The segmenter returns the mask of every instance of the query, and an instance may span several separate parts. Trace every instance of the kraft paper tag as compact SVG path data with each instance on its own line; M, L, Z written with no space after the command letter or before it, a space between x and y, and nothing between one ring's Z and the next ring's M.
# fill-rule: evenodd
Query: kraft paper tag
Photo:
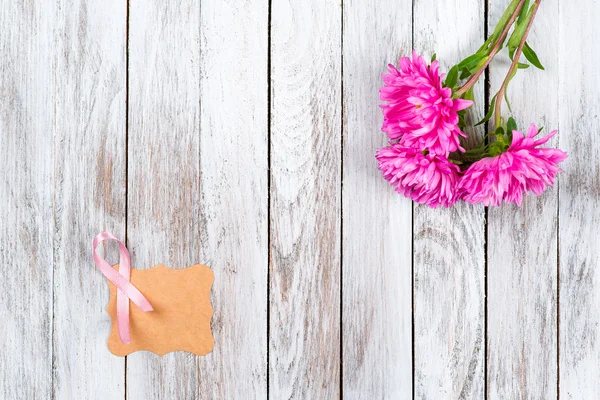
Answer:
M131 269L131 282L147 299L155 310L144 312L134 305L130 306L129 320L131 337L131 343L125 344L120 340L117 324L116 300L117 287L109 281L110 297L107 309L112 321L112 326L108 342L109 351L118 356L124 356L139 350L147 350L161 356L173 351L186 351L200 356L208 354L215 345L210 326L213 310L210 299L210 293L214 278L214 274L207 266L198 264L185 269L171 269L163 265L158 265L150 269L142 270ZM118 264L113 267L118 270Z

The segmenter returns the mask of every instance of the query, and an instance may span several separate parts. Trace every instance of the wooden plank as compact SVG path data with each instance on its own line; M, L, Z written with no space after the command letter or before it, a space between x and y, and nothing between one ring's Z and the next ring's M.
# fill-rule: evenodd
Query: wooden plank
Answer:
M125 231L125 172L126 14L126 5L117 0L90 3L77 0L65 0L60 3L52 19L56 25L54 45L55 129L55 217L54 322L54 355L53 374L54 394L55 398L96 398L99 392L110 398L124 398L124 360L113 356L108 350L106 343L110 330L110 319L105 310L109 295L106 279L95 269L91 256L91 245L94 234L107 229L123 239ZM118 246L108 246L108 260L118 263Z
M0 342L4 347L0 354L0 398L7 399L49 398L52 394L52 301L53 239L54 222L53 211L53 70L52 29L53 6L47 4L12 1L0 3L0 19L3 29L0 40L0 169L0 281L2 328L0 332Z
M201 241L202 218L200 210L200 102L200 9L197 1L157 2L130 1L129 22L129 61L128 208L127 232L133 267L145 269L161 263L173 268L185 268L201 261ZM162 358L146 352L129 355L127 362L127 399L194 398L200 379L196 369L196 356L180 352L170 353Z
M341 142L341 14L340 2L311 0L300 2L273 1L271 15L271 199L270 332L269 374L270 397L275 398L334 398L340 395L340 306Z
M414 384L415 398L460 398L479 399L484 397L484 276L485 258L484 207L459 203L450 209L430 209L426 206L416 205L414 211ZM482 44L484 35L484 15L483 2L478 0L452 1L427 0L414 3L414 48L428 57L436 52L442 70L446 71L462 58L471 54ZM476 100L479 107L475 109L473 119L477 120L482 116L483 104L483 82L476 87ZM479 136L481 132L468 131L468 135ZM460 20L460 29L456 29L456 22Z
M600 28L595 17L600 14L600 3L592 0L583 0L575 4L563 1L559 3L558 19L560 64L559 69L560 128L559 139L560 147L570 155L562 166L565 171L560 180L559 231L559 314L559 345L560 397L567 399L585 399L598 397L600 382L600 337L599 333L600 319L600 254L598 243L600 236L600 144L597 139L600 128L600 121L598 117L600 82L596 69L600 59L594 37L600 36ZM542 3L544 13L548 7Z
M375 150L388 144L387 136L381 132L382 117L378 90L382 84L381 76L389 62L396 63L400 56L411 52L412 28L412 1L390 1L368 2L351 0L344 3L344 36L343 40L344 80L343 237L343 386L344 399L412 399L412 202L398 195L381 176L374 156Z
M211 266L215 274L213 294L215 312L212 325L216 344L214 351L206 357L197 358L199 386L196 398L209 399L263 399L267 397L267 322L268 214L268 159L267 155L268 101L267 71L268 3L261 0L238 2L224 2L220 0L203 0L201 8L201 140L200 159L201 193L200 212L202 261Z
M488 221L488 398L497 399L538 397L548 399L557 397L557 221L558 203L556 187L541 196L528 195L520 208L515 205L489 208ZM514 117L520 130L525 132L532 122L544 129L543 135L558 128L558 32L555 27L558 16L558 0L543 1L527 41L535 49L546 69L542 71L532 67L526 70L520 70L509 86L508 96L513 112L503 107L504 115ZM495 60L490 72L491 94L496 94L504 79L511 61L504 51ZM506 1L494 0L489 3L489 31L493 30L506 6ZM555 138L547 145L556 146L559 139Z

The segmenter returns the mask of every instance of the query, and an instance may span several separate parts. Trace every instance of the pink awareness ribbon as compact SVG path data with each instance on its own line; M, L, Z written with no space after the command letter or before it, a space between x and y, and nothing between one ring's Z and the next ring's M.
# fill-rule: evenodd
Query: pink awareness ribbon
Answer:
M93 255L95 264L104 276L117 287L117 322L120 340L127 345L131 342L129 322L129 302L130 298L143 312L153 311L153 307L140 291L134 285L130 283L130 258L128 250L123 243L112 234L108 232L101 232L93 240ZM103 241L110 239L118 241L120 251L119 268L118 272L106 261L97 254L96 250L98 245Z

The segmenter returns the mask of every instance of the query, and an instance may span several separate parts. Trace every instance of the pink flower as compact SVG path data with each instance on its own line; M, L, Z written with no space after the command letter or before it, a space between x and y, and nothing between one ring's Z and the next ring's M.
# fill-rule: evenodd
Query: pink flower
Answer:
M497 156L485 158L476 162L469 167L460 181L458 187L463 199L471 204L482 203L486 206L499 206L503 200L521 205L523 194L530 190L537 195L541 194L547 187L553 185L556 174L562 170L556 165L567 157L566 153L558 149L552 148L536 148L547 141L558 132L554 131L545 137L536 141L534 137L539 133L537 127L532 123L525 137L520 131L513 131L512 143L505 152Z
M391 140L401 139L403 145L423 149L427 149L431 152L440 155L445 155L458 149L465 151L460 145L460 136L467 137L458 126L459 118L457 112L472 106L472 101L461 99L452 99L452 90L442 86L443 75L440 77L438 61L433 61L429 67L422 57L413 52L412 62L408 57L403 57L400 61L400 71L390 63L388 67L389 74L383 74L384 85L380 90L380 99L388 103L382 105L384 120L382 130L387 133Z
M394 144L378 151L376 157L379 162L379 168L383 173L384 178L395 187L397 192L414 201L435 208L439 206L448 207L452 205L457 201L456 188L459 178L460 168L456 165L451 163L447 158L438 156L431 153L424 155L419 149L405 147L400 144Z

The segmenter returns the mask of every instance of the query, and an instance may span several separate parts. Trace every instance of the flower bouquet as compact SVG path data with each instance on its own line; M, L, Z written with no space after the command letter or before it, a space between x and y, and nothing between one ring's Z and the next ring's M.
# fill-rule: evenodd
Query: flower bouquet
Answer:
M520 205L525 193L532 192L538 195L554 183L555 178L560 169L557 165L568 156L560 149L540 147L558 132L554 131L541 138L537 138L540 132L534 123L524 133L518 129L515 119L503 117L501 107L508 86L518 70L528 68L529 64L520 61L522 54L532 66L543 69L537 55L526 41L541 0L512 0L505 11L492 34L477 51L454 66L445 74L440 74L438 62L434 54L429 64L413 50L412 58L405 57L400 60L398 67L389 64L388 73L383 75L384 86L380 90L384 120L382 130L389 136L390 144L377 152L376 157L384 177L400 193L416 202L433 207L449 207L461 200L474 204L480 203L486 206L500 206L502 202ZM507 50L512 63L500 88L490 102L489 111L477 125L484 124L494 117L494 129L488 132L479 145L466 150L461 144L461 138L465 138L466 114L474 102L473 87L494 58L503 48Z

